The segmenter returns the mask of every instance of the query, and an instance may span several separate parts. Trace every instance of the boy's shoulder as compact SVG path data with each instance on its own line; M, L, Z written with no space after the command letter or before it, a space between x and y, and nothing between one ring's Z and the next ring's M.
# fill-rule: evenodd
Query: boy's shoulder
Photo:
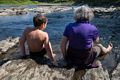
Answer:
M40 30L39 29L39 33L47 37L48 35L48 33L44 31Z
M48 36L48 33L44 31L43 32L45 36Z

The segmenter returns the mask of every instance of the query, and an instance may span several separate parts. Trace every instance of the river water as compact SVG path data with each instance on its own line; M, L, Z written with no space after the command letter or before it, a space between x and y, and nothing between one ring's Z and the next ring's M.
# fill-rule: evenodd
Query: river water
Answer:
M0 40L5 39L7 37L11 36L13 37L20 36L24 29L29 26L32 27L33 27L33 23L32 21L33 17L35 14L36 13L31 13L33 12L29 13L25 15L21 15L7 16L0 16L0 31L1 35L0 36ZM46 15L48 19L48 23L47 27L45 31L47 31L49 34L51 40L55 40L57 37L57 39L60 38L61 35L65 27L65 25L66 25L70 22L72 21L72 12L70 11L66 11L68 12L59 12L48 14Z
M95 17L92 22L92 23L96 25L100 33L101 44L102 43L105 47L110 41L112 42L114 46L113 50L102 62L104 67L110 70L112 70L113 66L114 68L119 61L120 63L120 58L119 54L120 46L117 44L120 44L120 31L119 33L120 28L120 24L119 20L113 18L109 18L104 16L102 17ZM51 42L55 53L60 53L60 42L62 35L62 34L64 30L66 25L69 23L74 21L73 18L73 11L71 10L69 11L59 12L55 12L50 14L46 14L46 15L48 18L48 23L47 27L45 31L48 32L50 39ZM32 27L33 27L33 23L32 20L35 13L31 12L25 15L21 15L7 16L0 16L0 40L6 39L8 37L20 37L24 29L29 26ZM110 15L105 15L108 16Z

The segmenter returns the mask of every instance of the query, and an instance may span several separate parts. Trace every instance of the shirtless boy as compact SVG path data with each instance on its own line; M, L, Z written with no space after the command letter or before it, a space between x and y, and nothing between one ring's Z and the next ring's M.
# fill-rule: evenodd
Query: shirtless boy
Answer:
M46 28L47 24L47 18L45 16L38 14L36 16L35 15L33 19L34 27L35 28L28 27L25 29L21 37L19 43L20 41L20 47L21 51L24 55L25 57L26 55L25 46L25 42L27 42L28 47L30 55L30 56L35 55L42 55L46 53L47 53L48 56L53 64L56 64L56 62L54 58L55 54L54 55L52 49L51 44L51 42L50 44L48 33L43 30Z

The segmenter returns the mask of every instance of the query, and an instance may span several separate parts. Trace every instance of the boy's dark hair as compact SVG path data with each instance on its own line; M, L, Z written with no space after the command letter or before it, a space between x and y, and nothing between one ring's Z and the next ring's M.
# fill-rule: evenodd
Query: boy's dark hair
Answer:
M40 14L38 14L34 16L33 21L35 27L37 27L42 26L40 25L47 22L47 18L44 16Z

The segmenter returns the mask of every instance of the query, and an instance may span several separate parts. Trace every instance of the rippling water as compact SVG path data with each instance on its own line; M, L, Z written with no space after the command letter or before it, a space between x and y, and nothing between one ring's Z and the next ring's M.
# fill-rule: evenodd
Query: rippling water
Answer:
M9 16L0 16L0 31L1 35L0 36L0 40L1 40L9 36L16 37L16 36L20 36L24 29L28 26L34 27L33 26L33 21L32 23L33 16L36 14L34 13L29 13L25 15L21 15L17 16L19 15ZM52 40L56 39L56 37L60 37L64 29L66 24L72 21L72 14L71 16L72 12L70 11L66 12L63 12L47 14L46 16L47 16L49 21L47 26L46 31L48 32L51 39Z
M114 19L100 18L93 18L95 19L91 22L94 23L96 25L99 30L101 38L101 42L102 42L104 46L108 46L107 45L110 40L113 43L114 47L114 48L111 54L107 56L105 60L103 61L103 65L106 65L104 66L110 69L114 67L120 60L118 59L120 58L119 56L120 48L118 44L120 44L120 24L119 20ZM10 36L14 37L21 36L22 33L24 29L28 26L34 27L33 26L33 24L32 19L35 14L35 13L30 12L32 13L29 13L25 15L21 15L17 16L19 15L9 16L0 16L0 40L4 39ZM59 47L61 38L66 25L71 22L73 22L73 15L72 11L67 11L63 12L57 12L45 15L47 16L49 21L47 26L46 30L49 34L50 40L52 43L54 50L55 51L57 52L55 53L60 53Z

